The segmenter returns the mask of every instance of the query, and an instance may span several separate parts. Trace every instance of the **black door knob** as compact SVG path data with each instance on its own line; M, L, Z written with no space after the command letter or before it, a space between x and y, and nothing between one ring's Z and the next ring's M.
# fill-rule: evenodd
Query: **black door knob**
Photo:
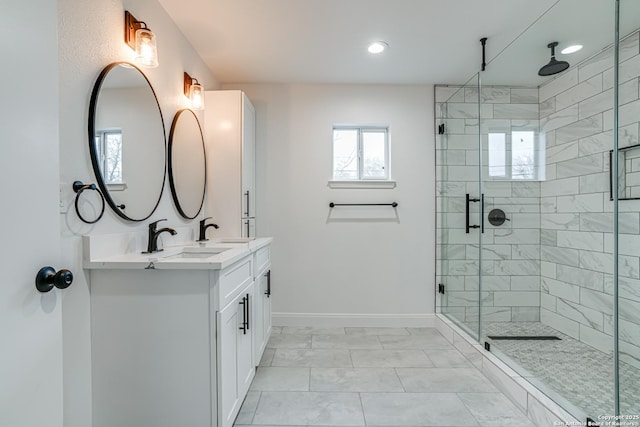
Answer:
M73 275L71 271L64 269L62 269L57 272L52 267L48 266L40 269L36 276L35 284L38 291L44 293L51 291L55 286L59 289L64 289L70 286L73 281Z

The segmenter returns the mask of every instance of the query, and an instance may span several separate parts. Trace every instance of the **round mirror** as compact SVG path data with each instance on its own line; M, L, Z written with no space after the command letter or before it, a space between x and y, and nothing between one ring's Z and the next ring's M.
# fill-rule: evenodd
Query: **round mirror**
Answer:
M177 209L182 216L188 219L193 219L199 214L204 201L206 178L206 163L204 142L200 124L194 112L188 109L177 111L172 124L169 140L169 161L168 165L169 179L173 199Z
M111 64L104 69L99 76L92 93L89 114L89 143L93 168L99 186L102 191L109 206L122 218L134 221L141 221L150 217L159 203L163 191L165 176L165 148L166 144L164 124L160 108L154 90L144 74L132 64L122 62Z

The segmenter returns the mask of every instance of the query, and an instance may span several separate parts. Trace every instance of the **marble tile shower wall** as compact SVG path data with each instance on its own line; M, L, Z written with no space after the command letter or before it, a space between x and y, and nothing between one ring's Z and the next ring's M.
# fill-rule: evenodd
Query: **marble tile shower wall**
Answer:
M437 124L445 123L445 134L436 136L437 201L437 281L447 287L442 300L436 298L443 306L442 311L451 314L468 326L477 327L478 313L479 229L472 229L468 235L465 231L465 196L468 192L473 197L478 197L479 156L478 145L478 93L476 88L436 86L436 106ZM498 227L491 226L485 218L485 230L483 236L483 291L480 297L484 319L490 321L540 321L540 182L485 181L483 189L485 198L485 213L496 207L504 210L509 221ZM539 104L537 89L498 87L484 87L480 93L483 142L486 151L486 129L500 129L506 133L519 129L538 130ZM479 203L471 203L471 224L478 224Z
M609 48L539 88L541 131L546 141L546 181L541 182L540 192L541 224L540 234L541 286L541 303L540 318L542 322L604 352L611 353L613 349L613 206L609 191L609 152L613 147L614 64L613 49ZM619 314L621 360L640 367L640 218L640 200L624 200L619 202L620 213ZM619 141L620 147L638 144L640 109L639 91L640 59L640 36L636 33L621 42L619 84Z

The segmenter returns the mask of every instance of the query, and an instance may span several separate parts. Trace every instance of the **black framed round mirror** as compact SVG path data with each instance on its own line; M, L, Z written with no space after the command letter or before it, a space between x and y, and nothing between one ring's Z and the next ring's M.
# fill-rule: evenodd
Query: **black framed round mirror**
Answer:
M175 205L178 211L184 218L193 219L200 213L204 201L206 182L206 161L204 140L200 124L197 117L191 109L184 109L177 112L172 123L169 139L168 155L168 167L170 187Z
M93 89L90 103L88 128L89 134L89 144L93 169L99 186L108 205L123 219L134 221L142 221L150 217L158 206L164 186L166 165L166 142L164 122L156 95L149 81L142 71L134 65L126 62L117 62L109 65L102 70Z

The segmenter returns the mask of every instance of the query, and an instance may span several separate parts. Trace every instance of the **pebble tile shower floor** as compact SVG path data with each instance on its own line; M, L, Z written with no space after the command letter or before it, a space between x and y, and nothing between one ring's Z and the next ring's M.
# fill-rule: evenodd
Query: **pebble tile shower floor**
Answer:
M527 372L520 372L523 376L536 379L544 385L552 389L579 409L595 420L600 415L610 415L614 413L614 389L613 356L600 351L539 322L493 322L485 324L486 335L532 336L555 335L562 340L547 341L529 340L489 340L492 346L492 350L497 349L515 362ZM640 414L640 369L620 361L621 392L620 403L621 414Z
M283 327L275 329L234 426L431 426L534 427L533 423L434 328L334 328L324 329Z

